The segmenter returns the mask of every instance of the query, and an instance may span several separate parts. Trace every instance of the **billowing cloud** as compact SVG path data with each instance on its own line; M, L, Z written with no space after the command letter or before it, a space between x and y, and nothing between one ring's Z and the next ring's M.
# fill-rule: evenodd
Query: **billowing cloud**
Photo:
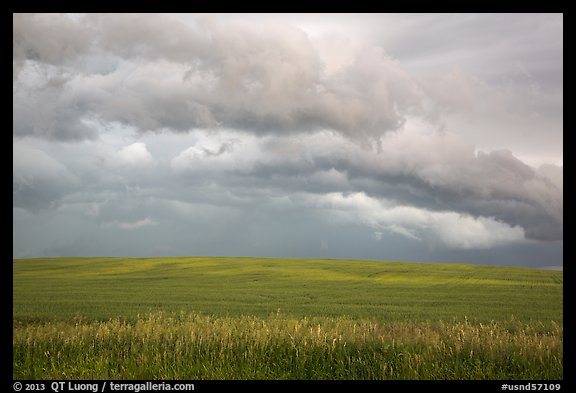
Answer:
M354 220L359 219L374 228L378 241L382 236L382 230L394 232L415 240L423 241L433 247L439 245L459 249L477 249L493 247L497 245L524 241L524 230L517 226L513 227L497 221L492 218L481 217L477 218L467 215L443 211L431 211L424 209L406 206L400 206L392 204L388 201L382 201L369 197L362 193L357 193L346 195L339 193L330 193L319 198L317 202L319 206L334 209L345 218Z
M267 26L223 25L215 20L199 20L188 26L163 15L95 15L71 17L58 16L66 21L61 30L46 15L25 15L15 16L14 61L16 83L20 88L14 95L20 119L18 134L67 139L91 135L83 127L83 118L94 118L108 122L116 121L133 126L142 131L167 129L186 131L196 128L230 127L260 134L291 133L314 129L333 129L355 139L373 139L402 125L406 111L419 105L421 90L398 62L387 56L381 48L365 44L350 46L346 62L338 61L335 68L331 63L333 57L321 57L328 52L318 50L308 35L298 28L281 25ZM85 64L96 54L117 59L111 70L96 72ZM34 95L38 104L52 104L51 116L34 116L29 100L21 95ZM70 127L79 128L74 134L65 130ZM27 83L31 78L39 81L32 86ZM65 34L75 38L59 40ZM53 74L54 66L63 66ZM41 39L37 37L40 31L45 32Z

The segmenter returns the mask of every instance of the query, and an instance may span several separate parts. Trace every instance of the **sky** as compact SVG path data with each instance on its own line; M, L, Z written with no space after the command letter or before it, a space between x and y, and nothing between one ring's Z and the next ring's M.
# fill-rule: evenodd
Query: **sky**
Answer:
M425 262L450 262L560 269L563 265L563 14L13 14L13 257L100 256L142 257L199 255L394 260Z

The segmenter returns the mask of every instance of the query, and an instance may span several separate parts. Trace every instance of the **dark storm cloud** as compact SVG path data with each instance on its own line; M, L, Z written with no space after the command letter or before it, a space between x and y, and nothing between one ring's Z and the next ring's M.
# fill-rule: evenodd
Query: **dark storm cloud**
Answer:
M172 161L172 168L199 182L207 176L213 181L235 187L243 184L257 189L275 187L278 193L303 191L320 194L335 192L363 192L370 196L437 211L454 211L475 216L493 217L512 226L518 225L524 228L528 238L543 240L557 240L563 237L563 197L561 185L521 162L508 151L480 152L474 153L472 147L452 137L440 135L430 136L399 134L383 139L380 152L369 152L334 135L325 134L308 137L255 140L234 143L235 137L202 140L182 153ZM208 156L203 151L217 148L227 146L227 151L216 157Z

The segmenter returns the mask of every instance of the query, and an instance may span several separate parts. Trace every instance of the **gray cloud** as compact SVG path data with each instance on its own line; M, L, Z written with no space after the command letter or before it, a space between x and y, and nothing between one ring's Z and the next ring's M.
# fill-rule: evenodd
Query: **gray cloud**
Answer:
M338 20L349 21L348 30L325 34L339 23L315 26L311 18L300 24L279 16L249 24L236 16L104 15L46 15L18 14L14 16L13 59L14 243L19 255L82 253L123 253L141 247L146 255L237 254L349 257L391 258L455 260L470 256L485 261L505 255L551 255L561 264L561 253L554 251L563 240L563 177L562 158L562 85L551 74L563 70L556 43L548 44L558 31L558 16L532 16L522 23L518 16L491 16L340 16ZM63 224L73 228L50 233L50 229ZM38 244L22 240L28 232ZM490 45L503 33L502 45ZM542 252L527 252L542 243ZM538 27L525 38L525 31Z
M61 197L72 190L77 182L76 177L67 170L67 168L58 161L41 150L29 147L18 145L13 145L13 195L14 207L27 207L34 210L48 207L55 202Z
M23 86L16 83L13 98L13 131L15 136L33 136L53 140L74 140L93 139L97 137L97 131L87 125L82 121L84 116L90 114L87 110L87 102L70 95L63 94L63 86L68 83L64 78L55 77L48 79L42 86ZM53 81L57 78L58 82Z
M13 59L15 63L15 75L25 60L35 61L53 65L62 65L86 53L89 49L87 45L90 40L90 31L81 28L81 24L69 16L58 14L13 14Z
M490 78L500 78L503 72L512 72L518 63L523 63L544 87L556 89L562 87L563 29L563 14L500 14L494 13L472 14L455 14L415 14L406 19L401 15L380 15L364 22L372 22L371 34L375 35L390 54L402 60L404 64L412 70L447 66L457 64L464 68L473 70L475 74Z
M260 27L241 25L222 25L213 20L198 21L194 26L185 25L163 15L90 15L66 21L62 32L45 16L18 16L14 18L16 36L13 41L15 67L19 68L18 86L23 90L14 97L20 118L29 118L33 111L25 108L30 94L41 104L61 105L49 111L63 117L39 118L33 124L22 122L16 132L58 139L73 138L67 130L87 116L134 126L142 131L168 129L184 132L197 127L230 127L263 134L300 132L304 130L328 128L360 140L373 139L399 127L404 121L404 111L419 105L420 89L403 69L377 46L361 45L351 47L348 61L330 75L323 70L328 66L306 34L301 30L283 25ZM100 51L118 57L118 68L105 75L87 73L81 58ZM54 84L54 77L44 75L33 67L64 64L72 75L58 84ZM42 80L41 84L25 86L25 80L32 78L25 71ZM75 36L74 42L59 39L62 34ZM47 32L42 39L36 39L39 31ZM55 47L44 53L46 42ZM76 135L80 138L87 133L78 130ZM43 128L33 126L38 123L49 124ZM46 86L51 86L50 94L45 93ZM125 67L133 69L125 74Z
M514 157L509 151L479 152L475 154L472 148L455 137L446 135L420 135L403 133L383 139L380 152L369 152L334 135L320 134L307 137L243 141L234 145L235 136L220 138L205 138L173 159L172 168L185 176L202 179L209 173L211 180L227 185L251 184L257 188L275 187L280 192L296 192L300 190L319 194L331 192L363 192L376 198L382 198L437 211L455 211L476 216L493 217L509 224L522 226L529 238L544 240L562 239L563 233L563 201L562 188L556 183ZM203 152L206 148L217 149L220 144L234 147L216 157L207 157ZM550 166L546 169L558 173L559 168Z

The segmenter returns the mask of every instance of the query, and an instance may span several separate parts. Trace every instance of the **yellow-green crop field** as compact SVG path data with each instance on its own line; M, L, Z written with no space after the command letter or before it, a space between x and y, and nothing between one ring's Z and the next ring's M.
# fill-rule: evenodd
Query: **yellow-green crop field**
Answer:
M329 260L197 257L134 259L112 258L62 258L13 260L14 305L13 378L18 379L459 379L563 379L562 272L530 269L468 265Z

